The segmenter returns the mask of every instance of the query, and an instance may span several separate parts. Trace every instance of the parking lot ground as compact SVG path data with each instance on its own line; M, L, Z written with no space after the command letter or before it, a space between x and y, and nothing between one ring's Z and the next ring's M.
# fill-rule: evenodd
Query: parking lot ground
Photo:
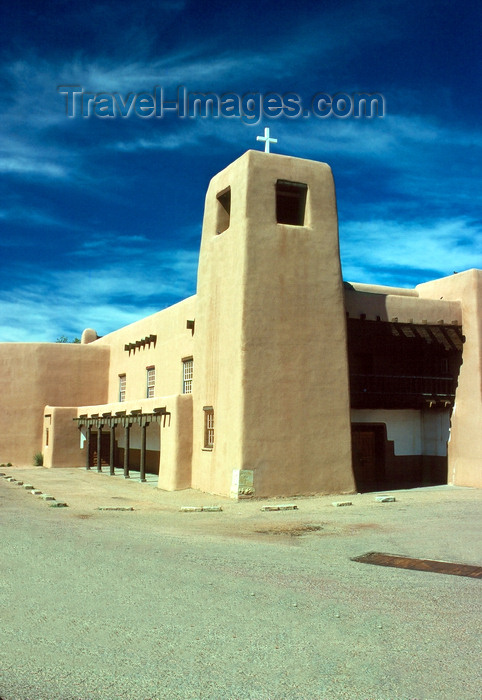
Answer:
M482 491L448 486L392 492L395 502L377 502L375 494L319 496L237 502L191 490L167 494L154 486L81 469L1 468L17 482L0 478L1 567L0 696L4 700L94 700L170 698L353 700L479 700L481 693L481 579L363 564L351 560L370 551L480 566L482 562L480 530ZM22 488L28 484L68 506L59 508ZM182 507L216 506L223 510L182 512ZM273 511L261 510L266 505L294 505L296 509ZM335 502L351 501L352 506L334 507Z

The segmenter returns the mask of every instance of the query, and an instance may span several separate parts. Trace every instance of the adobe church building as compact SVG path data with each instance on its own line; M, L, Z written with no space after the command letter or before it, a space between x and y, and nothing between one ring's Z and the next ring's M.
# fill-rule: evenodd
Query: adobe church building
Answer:
M89 329L83 332L81 344L29 343L0 343L0 461L31 466L34 453L43 452L45 467L81 467L113 472L120 467L128 477L133 471L158 474L158 487L167 490L191 488L235 498L363 491L446 483L482 487L482 271L476 269L405 289L342 282L335 192L331 169L324 163L250 150L213 178L206 196L196 296L102 337Z

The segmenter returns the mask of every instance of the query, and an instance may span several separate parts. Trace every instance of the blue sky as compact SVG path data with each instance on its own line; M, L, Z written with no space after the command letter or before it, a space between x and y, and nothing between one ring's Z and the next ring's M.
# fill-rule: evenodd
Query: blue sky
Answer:
M53 341L59 336L78 337L85 327L94 327L101 335L194 294L205 190L211 177L248 149L262 147L255 139L267 125L278 142L271 151L328 162L333 169L337 190L343 275L345 280L406 286L482 265L481 173L482 169L481 3L439 0L286 2L261 1L244 3L171 1L74 3L17 1L3 4L1 59L0 186L0 341ZM181 119L173 111L160 118L67 117L65 98L56 88L63 85L79 85L85 92L127 95L163 87L167 99L174 99L179 85L192 92L281 94L296 93L307 106L315 93L381 93L386 101L383 119L263 117L256 125L236 117Z

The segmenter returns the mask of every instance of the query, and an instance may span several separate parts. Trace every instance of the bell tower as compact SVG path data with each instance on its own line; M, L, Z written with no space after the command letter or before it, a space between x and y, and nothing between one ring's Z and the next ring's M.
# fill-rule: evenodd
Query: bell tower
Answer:
M336 201L331 169L324 163L250 150L212 179L206 198L198 276L195 340L195 387L193 391L193 488L237 497L353 491L345 312L339 253Z

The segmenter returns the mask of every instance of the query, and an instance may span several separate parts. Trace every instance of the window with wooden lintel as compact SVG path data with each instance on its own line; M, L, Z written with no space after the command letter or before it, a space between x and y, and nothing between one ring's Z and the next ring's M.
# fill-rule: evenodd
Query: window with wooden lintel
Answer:
M217 194L217 207L216 230L216 234L221 234L229 228L230 224L231 196L231 188L227 187L226 189Z
M204 414L204 449L212 449L214 445L214 411L213 407L207 406L203 408Z
M297 226L304 226L307 191L307 184L283 180L277 180L276 185L276 221L280 224L287 224Z

